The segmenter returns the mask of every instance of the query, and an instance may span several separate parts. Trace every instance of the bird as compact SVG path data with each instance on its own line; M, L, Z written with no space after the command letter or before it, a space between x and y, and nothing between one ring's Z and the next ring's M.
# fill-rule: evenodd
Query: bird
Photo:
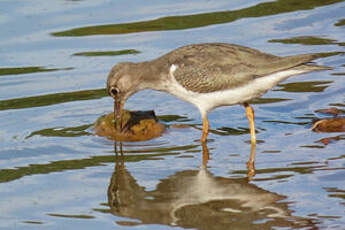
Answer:
M262 52L256 49L229 43L204 43L186 45L171 51L153 60L140 62L120 62L113 66L107 77L107 92L114 100L114 119L120 119L126 101L129 97L141 90L150 89L166 92L192 104L199 109L203 121L201 143L206 142L210 127L207 113L218 107L235 105L239 104L244 106L249 125L252 145L256 144L256 134L254 121L255 117L253 107L249 105L249 101L259 97L288 77L313 71L332 69L326 66L317 65L310 62L321 56L317 54L302 54L282 57Z

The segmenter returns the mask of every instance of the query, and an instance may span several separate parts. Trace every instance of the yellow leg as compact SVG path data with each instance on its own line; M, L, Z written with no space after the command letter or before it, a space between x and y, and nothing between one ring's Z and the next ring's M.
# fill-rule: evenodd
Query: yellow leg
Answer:
M209 123L206 115L204 118L203 116L203 131L202 135L201 142L206 142L209 131Z
M244 104L246 111L246 115L248 119L249 123L251 138L251 143L252 145L256 145L255 127L254 120L254 109L250 106L248 106L250 105L246 103Z
M206 169L207 165L209 158L209 153L208 148L206 142L202 142L201 145L202 145L203 155L203 167L205 167Z

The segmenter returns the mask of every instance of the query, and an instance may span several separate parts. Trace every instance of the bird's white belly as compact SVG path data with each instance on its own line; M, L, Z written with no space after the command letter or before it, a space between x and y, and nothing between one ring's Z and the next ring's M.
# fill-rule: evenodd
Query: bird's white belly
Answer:
M293 75L300 74L307 71L301 70L289 70L283 71L276 73L263 77L257 78L240 87L224 90L206 93L200 93L191 91L186 89L181 85L177 82L173 76L173 71L177 68L172 66L170 73L172 77L172 81L168 87L168 92L176 96L181 99L191 103L198 107L202 115L204 115L211 110L217 107L222 106L229 105L242 104L252 99L260 96L276 85L281 81Z

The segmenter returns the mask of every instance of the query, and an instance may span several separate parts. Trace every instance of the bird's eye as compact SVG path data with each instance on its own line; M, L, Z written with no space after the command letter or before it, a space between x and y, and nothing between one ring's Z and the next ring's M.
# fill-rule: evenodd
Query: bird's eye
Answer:
M114 87L112 88L111 89L111 94L114 96L116 96L119 92L118 88Z

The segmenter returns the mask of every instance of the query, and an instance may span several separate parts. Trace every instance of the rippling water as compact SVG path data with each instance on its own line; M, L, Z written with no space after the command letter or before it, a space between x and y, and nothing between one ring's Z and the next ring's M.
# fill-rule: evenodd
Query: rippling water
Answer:
M235 1L154 1L65 0L37 1L1 0L0 5L0 122L0 229L167 229L171 228L218 229L342 229L345 224L345 150L345 133L317 133L311 131L312 119L330 117L316 111L334 106L341 111L345 111L345 15L345 2L338 0L323 1L319 0ZM108 71L116 62L150 60L182 45L204 42L226 42L239 44L282 56L306 53L328 53L316 60L317 64L331 66L333 70L310 73L290 78L253 103L256 114L258 146L251 150L248 124L243 107L238 106L218 108L210 114L211 130L207 147L198 143L201 133L201 117L194 107L169 95L147 90L134 95L125 106L130 110L153 110L165 125L187 125L187 128L169 128L164 135L151 141L116 144L102 137L95 136L92 127L97 118L112 111L112 99L105 94L105 82ZM256 152L255 173L246 163L254 151Z

